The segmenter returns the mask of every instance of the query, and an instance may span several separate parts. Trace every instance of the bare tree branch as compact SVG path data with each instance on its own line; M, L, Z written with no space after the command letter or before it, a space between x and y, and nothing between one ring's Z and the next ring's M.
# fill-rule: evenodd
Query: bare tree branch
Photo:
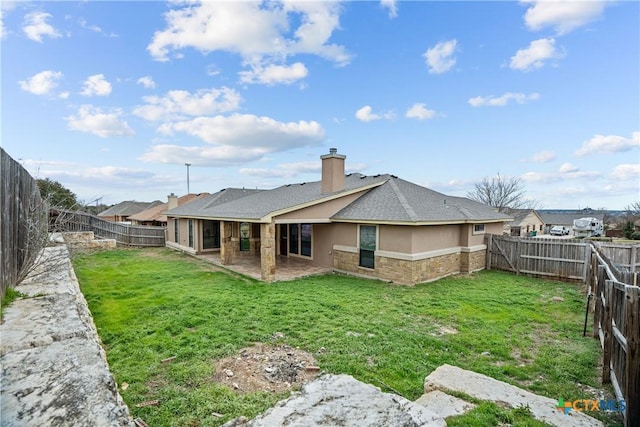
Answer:
M498 174L492 178L486 177L480 182L475 184L473 190L467 193L467 197L471 199L488 205L497 208L499 212L504 212L510 209L535 209L541 205L538 201L527 199L523 183L521 179L516 177L504 177Z

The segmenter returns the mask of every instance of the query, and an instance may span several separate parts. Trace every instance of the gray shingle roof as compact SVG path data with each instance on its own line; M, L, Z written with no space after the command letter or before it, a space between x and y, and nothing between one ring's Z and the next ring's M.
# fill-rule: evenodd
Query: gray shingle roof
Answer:
M98 214L98 216L102 217L107 216L128 216L136 214L146 209L162 204L162 201L157 200L153 202L147 202L125 201L119 203L113 206Z
M351 220L393 222L438 222L509 220L509 216L499 213L489 206L466 198L449 196L392 176L386 175L389 179L382 185L370 190L364 195L334 215L331 219L338 220Z
M389 175L366 176L359 174L345 175L345 189L339 193L321 194L321 181L285 185L268 191L263 191L225 203L216 203L194 207L195 202L184 206L184 208L189 208L189 212L183 210L180 215L190 215L203 217L258 220L273 213L323 199L341 193L345 193L372 185L381 183L388 179ZM178 213L175 209L170 213Z
M581 210L551 211L537 210L538 214L543 220L545 224L550 226L557 225L573 226L573 220L588 217L596 218L602 221L604 217L604 212L591 210Z
M218 205L229 202L258 193L265 190L257 190L233 188L228 188L190 202L188 202L173 209L164 212L167 216L207 216L206 212Z
M390 175L367 176L355 173L345 176L345 190L329 194L321 194L321 181L285 185L268 191L229 189L214 194L206 198L189 203L167 212L168 216L174 216L245 220L260 220L270 215L330 198L355 191L368 189L366 193L333 216L331 220L394 222L412 223L427 222L495 221L510 220L509 216L497 212L489 206L461 197L448 196Z

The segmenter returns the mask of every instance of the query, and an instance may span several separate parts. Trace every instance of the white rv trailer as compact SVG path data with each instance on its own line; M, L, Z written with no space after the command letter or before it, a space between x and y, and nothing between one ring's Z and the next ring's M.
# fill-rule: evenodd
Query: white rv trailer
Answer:
M602 236L604 231L603 222L595 218L587 217L585 218L575 219L573 222L573 230L574 236L579 237L597 237Z

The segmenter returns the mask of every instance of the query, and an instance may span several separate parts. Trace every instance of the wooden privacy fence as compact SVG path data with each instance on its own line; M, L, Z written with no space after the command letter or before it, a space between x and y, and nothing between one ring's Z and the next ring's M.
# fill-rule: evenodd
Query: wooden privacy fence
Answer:
M633 285L638 283L638 246L595 243L590 241L569 241L562 239L530 239L506 236L489 235L487 239L487 269L500 269L516 273L561 280L580 281L589 285L589 298L595 297L593 309L594 313L593 335L600 340L603 353L602 383L612 383L617 399L625 401L625 427L640 426L640 287Z
M599 339L603 352L602 383L612 383L617 400L625 400L624 422L627 427L640 425L640 287L625 284L615 280L615 275L605 259L594 250L592 268L592 284L595 293L593 336Z
M36 260L47 239L47 217L48 209L41 197L36 181L23 167L0 148L0 296L4 297L7 288L12 287L22 280Z
M166 228L154 226L137 226L107 221L93 215L87 213L74 211L60 210L56 212L57 217L55 224L56 231L93 231L96 237L108 239L115 239L119 246L132 247L161 247L165 246L165 240Z
M590 243L569 241L562 239L546 239L540 238L530 239L506 236L489 235L487 240L487 269L496 269L509 271L519 274L525 274L550 278L586 282L591 255Z

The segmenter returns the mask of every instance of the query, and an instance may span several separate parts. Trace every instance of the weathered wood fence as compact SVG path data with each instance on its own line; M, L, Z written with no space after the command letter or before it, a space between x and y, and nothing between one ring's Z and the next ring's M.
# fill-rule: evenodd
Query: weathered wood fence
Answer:
M154 226L138 226L111 222L90 214L82 212L62 210L57 210L55 213L57 217L54 223L56 229L51 231L93 231L96 237L108 239L115 239L118 246L129 247L161 247L165 246L165 240L166 228Z
M0 148L0 296L4 297L7 288L12 287L22 280L37 258L43 246L46 242L47 232L46 228L48 208L42 199L36 181L23 167Z
M560 239L549 239L537 238L533 239L507 236L489 235L487 241L487 269L496 269L509 271L519 274L524 274L556 279L586 282L591 255L591 247L589 243L582 241L577 242Z
M527 275L586 283L589 288L589 298L594 297L593 311L594 315L593 336L599 339L603 350L603 364L602 377L603 383L612 383L617 399L626 401L624 419L627 427L640 425L640 287L635 286L638 282L638 246L606 244L584 241L569 241L562 239L529 239L505 236L489 235L487 239L487 269L499 269Z

